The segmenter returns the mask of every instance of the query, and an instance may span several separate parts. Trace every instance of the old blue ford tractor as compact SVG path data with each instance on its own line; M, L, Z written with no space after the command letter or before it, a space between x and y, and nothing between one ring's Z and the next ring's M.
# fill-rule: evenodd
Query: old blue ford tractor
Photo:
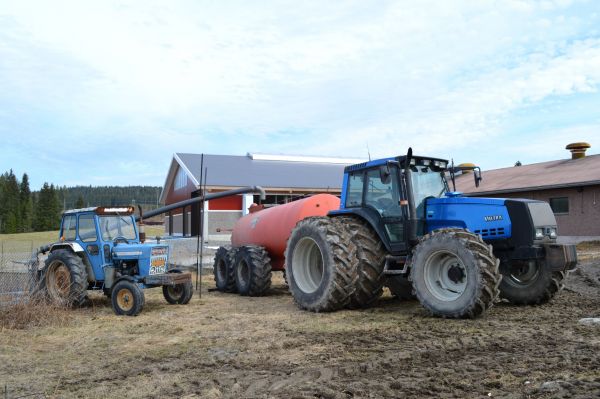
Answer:
M145 303L143 289L157 287L162 287L164 298L171 304L187 304L193 296L193 288L190 273L184 273L175 268L169 269L168 245L144 243L144 234L139 234L135 221L133 207L94 207L90 208L70 210L63 213L58 242L41 248L40 252L49 254L43 266L38 272L40 292L55 303L67 305L81 305L87 300L87 290L101 290L110 298L114 312L118 315L127 315L134 316L140 313Z
M557 244L557 224L550 206L545 202L523 199L479 198L467 197L449 189L448 176L453 183L455 171L446 160L412 155L410 148L407 155L377 160L345 167L340 209L329 212L328 217L303 219L291 233L286 252L286 272L292 294L300 307L315 311L325 311L348 307L363 307L380 297L383 285L387 285L393 294L401 298L416 297L434 315L453 318L476 317L488 309L500 297L514 304L541 304L551 299L561 288L566 272L577 265L575 246ZM481 178L481 172L476 168L471 171L477 186Z

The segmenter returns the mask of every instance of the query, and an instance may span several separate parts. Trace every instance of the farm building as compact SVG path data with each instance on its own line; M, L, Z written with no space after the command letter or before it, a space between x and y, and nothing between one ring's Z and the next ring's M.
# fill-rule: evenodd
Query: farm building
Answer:
M342 158L249 154L245 156L177 153L173 156L160 198L161 202L167 205L198 196L202 185L210 193L254 185L260 185L265 189L267 196L263 204L280 204L315 193L330 193L336 195L340 195L344 166L365 161L364 160ZM250 205L258 201L258 196L248 195L239 195L225 198L207 201L204 208L204 236L225 234L229 234L236 220L247 213ZM196 236L199 231L199 207L194 205L173 211L165 218L165 233L177 236ZM206 172L206 182L202 172L203 168Z
M468 173L457 177L456 181L457 191L463 191L467 196L490 197L525 198L547 201L553 210L558 224L558 235L566 236L575 241L596 238L600 235L600 154L586 156L585 151L591 146L586 143L572 143L565 148L572 152L571 158L526 165L483 171L483 179L479 187L475 187L472 176Z

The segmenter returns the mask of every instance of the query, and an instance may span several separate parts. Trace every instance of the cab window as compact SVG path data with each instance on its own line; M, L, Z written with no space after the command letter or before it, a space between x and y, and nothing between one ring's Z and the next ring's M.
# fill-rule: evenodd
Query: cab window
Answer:
M76 240L76 215L68 215L64 216L62 224L62 237L65 240Z
M378 168L367 172L367 186L365 198L366 205L369 205L374 208L380 213L382 217L396 217L401 216L401 209L399 203L398 174L393 170L387 174L383 174L381 169Z
M79 218L78 232L80 239L84 242L93 242L97 241L97 235L95 227L94 219L94 215L90 214L80 215Z
M364 178L364 173L358 173L349 175L348 182L346 200L345 206L348 208L353 207L358 207L362 205L363 184Z

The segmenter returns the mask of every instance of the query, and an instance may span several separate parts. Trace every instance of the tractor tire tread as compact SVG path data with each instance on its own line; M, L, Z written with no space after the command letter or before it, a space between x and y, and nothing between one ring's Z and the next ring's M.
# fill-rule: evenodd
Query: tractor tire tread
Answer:
M54 260L57 259L64 263L69 270L71 279L71 289L67 306L74 307L82 306L86 304L88 300L87 293L87 289L88 285L86 268L81 258L70 250L64 249L58 249L58 250L51 252L45 262L45 265L41 272L40 282L43 292L47 293L45 285L46 283L46 277L49 267Z
M386 251L382 243L377 234L365 220L351 216L340 216L336 218L338 222L346 226L352 235L352 240L357 246L356 257L357 255L357 261L353 269L354 276L353 279L356 283L356 289L350 298L349 308L363 308L369 306L379 299L383 292L383 288L385 280L384 272Z
M410 260L412 263L422 247L421 244L425 242L445 235L451 239L458 239L473 254L478 266L478 273L482 283L479 287L475 295L469 303L463 308L451 313L442 313L428 306L426 306L433 315L448 318L474 318L479 316L491 308L498 299L500 292L498 288L501 278L499 271L499 261L493 254L492 247L484 242L481 237L464 229L448 228L435 230L423 236L420 241L419 245L415 246L411 255ZM425 305L426 299L420 291L415 288L415 293L420 302ZM412 271L410 278L414 286ZM411 269L415 267L413 264Z

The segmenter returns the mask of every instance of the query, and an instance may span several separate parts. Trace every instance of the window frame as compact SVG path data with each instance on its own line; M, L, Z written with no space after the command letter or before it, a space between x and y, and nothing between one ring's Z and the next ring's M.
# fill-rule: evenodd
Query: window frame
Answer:
M549 198L548 202L551 208L553 213L556 215L568 215L570 211L570 205L569 196L563 196L561 197L555 197ZM555 210L555 206L552 202L558 200L566 200L566 211L560 211L560 212Z
M61 224L61 228L60 235L62 239L63 237L65 241L73 241L77 239L77 231L78 227L77 222L77 215L72 214L68 214L63 217ZM65 223L67 219L75 221L74 225L72 229L70 227L69 231L73 230L74 234L73 237L66 237L65 234Z
M93 243L98 241L98 232L96 226L95 216L92 214L81 214L78 216L77 225L77 235L82 242L89 243ZM88 238L86 239L82 238L80 231L81 222L80 219L84 217L92 219L91 220L91 221L95 235L94 234L93 240Z

